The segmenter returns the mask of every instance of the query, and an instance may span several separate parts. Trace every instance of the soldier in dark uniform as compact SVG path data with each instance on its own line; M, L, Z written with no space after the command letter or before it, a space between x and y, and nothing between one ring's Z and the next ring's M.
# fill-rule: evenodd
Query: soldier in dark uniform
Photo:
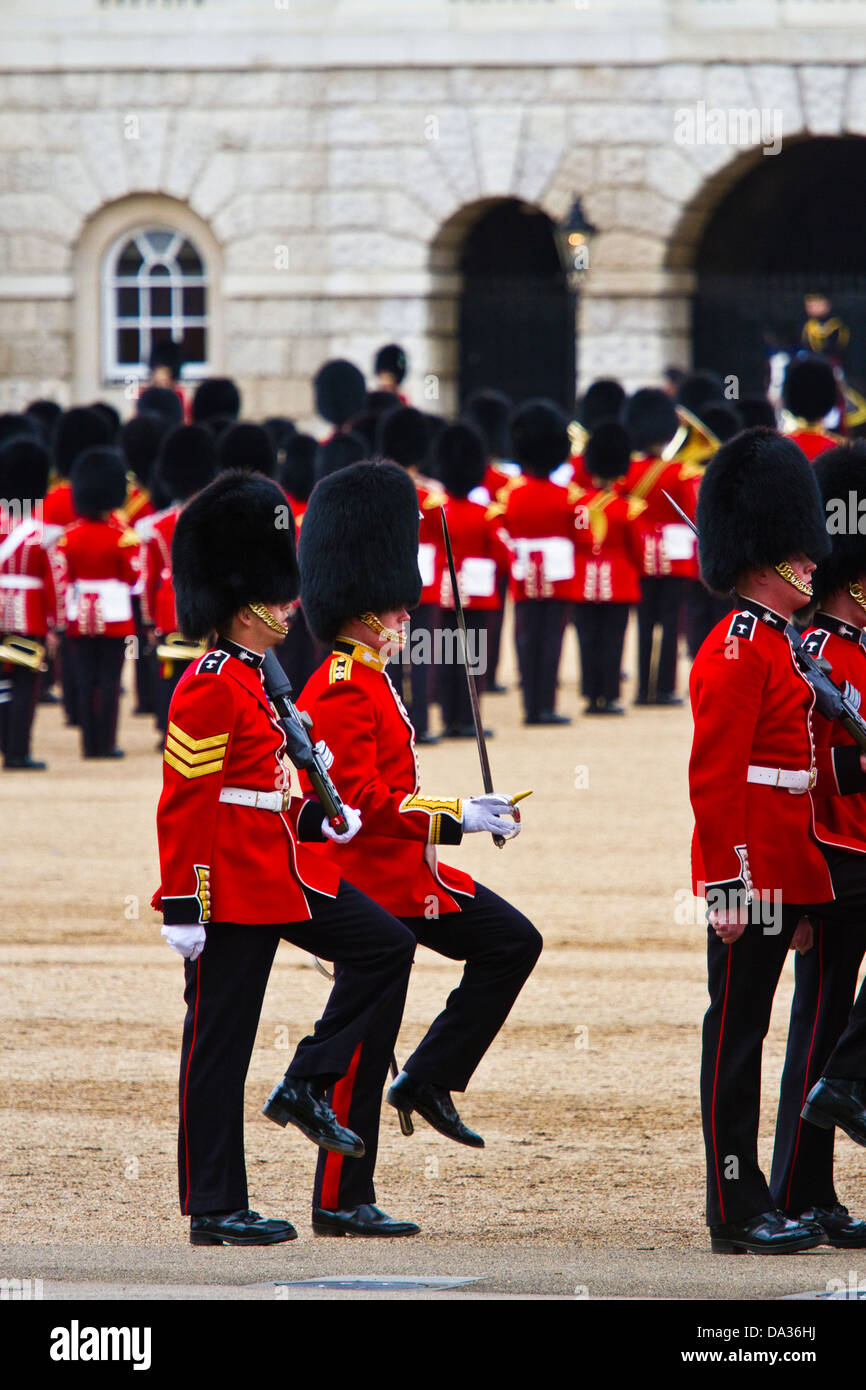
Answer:
M285 637L285 618L298 590L293 528L278 525L285 499L277 485L256 475L224 473L186 505L177 522L172 554L180 627L193 640L217 632L215 646L183 675L172 700L157 824L162 882L153 905L164 914L163 936L186 960L186 1005L179 1086L180 1119L178 1149L181 1210L190 1215L192 1244L272 1244L294 1238L289 1222L264 1219L249 1208L244 1160L243 1115L244 1084L270 969L280 938L339 965L335 986L312 1033L301 1040L285 1077L266 1102L265 1113L282 1126L292 1123L315 1143L358 1163L365 1149L357 1134L340 1124L323 1098L327 1090L346 1076L363 1041L391 1053L399 1026L414 946L412 933L342 879L339 868L313 853L306 841L329 838L345 845L360 829L361 817L346 806L347 829L338 835L315 798L292 798L282 757L287 741L266 694L262 672L265 654ZM394 1221L371 1202L350 1215L365 1235L402 1236L416 1233L415 1223Z
M363 828L340 863L348 879L400 919L418 942L451 959L466 962L462 980L388 1092L388 1102L398 1109L416 1111L442 1134L470 1147L483 1147L484 1140L463 1123L453 1103L451 1091L463 1091L509 1013L541 950L541 936L519 911L465 873L439 861L437 846L457 846L465 834L487 831L511 838L519 831L519 814L508 796L463 797L422 795L413 726L387 671L388 655L397 645L420 586L409 566L405 536L417 519L417 497L408 476L388 463L362 463L321 482L311 497L301 534L300 557L303 601L314 633L332 652L303 689L301 704L313 719L313 736L324 738L335 757L331 774L363 816ZM363 1137L368 1156L356 1165L321 1155L316 1180L317 1204L324 1210L313 1218L335 1234L357 1231L348 1211L374 1201L370 1155L376 1155L380 1097L390 1053L373 1038L363 1040L351 1075L335 1087L332 1102L339 1119ZM336 867L338 863L327 845L319 852Z
M717 593L736 591L737 612L722 619L705 641L692 668L690 690L695 727L689 774L695 829L692 848L693 888L708 904L708 965L710 1005L704 1020L701 1095L707 1162L707 1217L714 1252L786 1253L834 1240L848 1225L847 1214L817 1212L814 1219L791 1219L781 1212L758 1164L757 1147L762 1043L768 1029L772 1000L788 948L808 946L810 913L819 916L836 932L866 910L866 857L863 842L829 832L813 819L810 791L836 796L866 789L866 758L854 747L815 750L811 728L814 692L794 660L788 628L792 615L812 598L810 576L831 547L811 464L792 442L769 430L753 429L724 445L708 466L699 495L697 517L702 578ZM816 1107L819 1124L841 1123L860 1143L866 1143L866 1110L862 1096L866 1064L866 1031L854 1008L851 1023L825 1063L825 1077L833 1080ZM815 1192L809 1205L825 1201Z

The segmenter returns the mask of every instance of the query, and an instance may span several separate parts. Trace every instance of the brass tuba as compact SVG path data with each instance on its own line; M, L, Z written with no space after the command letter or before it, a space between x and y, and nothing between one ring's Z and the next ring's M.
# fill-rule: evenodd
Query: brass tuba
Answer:
M44 660L45 654L45 648L43 644L33 639L16 634L9 634L0 639L0 661L42 672L48 671Z
M676 405L675 409L680 422L680 427L665 448L661 456L666 462L674 460L690 464L704 464L719 449L720 441L694 414L681 405Z

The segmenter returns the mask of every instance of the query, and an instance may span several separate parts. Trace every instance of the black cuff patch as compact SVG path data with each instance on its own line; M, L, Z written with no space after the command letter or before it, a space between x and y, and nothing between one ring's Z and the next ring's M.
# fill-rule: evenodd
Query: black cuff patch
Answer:
M742 912L748 905L748 892L744 879L738 879L725 882L705 885L705 893L707 908L707 912L714 911L728 914Z
M435 844L458 845L462 842L463 834L462 822L446 814L442 814L437 817L436 836Z

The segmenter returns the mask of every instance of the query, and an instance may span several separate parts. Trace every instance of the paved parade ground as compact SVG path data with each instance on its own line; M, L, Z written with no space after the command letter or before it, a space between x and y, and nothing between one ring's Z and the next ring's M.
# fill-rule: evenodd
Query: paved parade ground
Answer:
M3 1160L0 1278L41 1280L44 1297L321 1297L323 1291L278 1282L364 1275L468 1279L455 1289L353 1290L354 1297L412 1297L764 1298L838 1290L855 1278L858 1252L817 1251L782 1259L712 1257L703 1221L703 1157L698 1104L700 1023L706 1000L703 926L688 890L689 809L686 771L692 724L688 708L630 709L625 718L585 718L575 687L576 650L570 633L561 672L560 710L574 716L572 728L523 729L512 669L505 670L511 693L485 700L495 786L508 793L533 788L520 838L499 850L481 835L446 856L526 911L545 936L545 951L516 1008L457 1106L487 1140L484 1152L461 1148L419 1122L407 1140L387 1106L376 1182L379 1202L392 1215L419 1221L422 1235L406 1241L315 1240L308 1219L316 1151L296 1130L282 1131L260 1115L261 1105L324 1004L327 986L308 957L283 942L270 980L246 1092L246 1141L251 1204L267 1216L286 1216L298 1226L297 1242L267 1249L192 1249L175 1197L176 1081L183 1008L181 961L163 944L149 900L158 882L154 813L162 776L151 720L133 717L125 696L120 735L125 762L83 762L58 706L39 708L34 752L50 762L49 773L0 776L5 846L0 936ZM419 948L397 1055L407 1056L459 977L459 967ZM453 741L421 750L423 791L451 795L481 791L474 743ZM767 1169L792 982L790 959L779 990L765 1057L761 1159ZM866 1153L843 1137L838 1142L839 1192L854 1214L866 1216Z

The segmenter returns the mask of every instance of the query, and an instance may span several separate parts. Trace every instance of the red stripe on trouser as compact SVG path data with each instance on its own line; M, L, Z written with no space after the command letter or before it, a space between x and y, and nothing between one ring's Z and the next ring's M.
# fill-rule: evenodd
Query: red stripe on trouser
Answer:
M723 1033L728 998L731 966L731 954L732 948L729 944L725 989L717 1050L717 1054L714 1078L711 1111L712 1140L721 1218L725 1222L725 1213L719 1166L715 1124L716 1116L716 1101L719 1067Z
M190 1188L189 1167L189 1146L187 1128L187 1093L192 1056L195 1042L197 1026L197 1016L200 993L201 952L196 967L196 997L194 1011L193 1033L188 1056L184 1086L182 1112L182 1122L183 1126L186 1176L186 1194L183 1206L183 1213L188 1215L189 1192Z
M804 1077L804 1083L800 1106L801 1112L805 1103L810 1087L811 1060L813 1055L823 987L823 924L818 930L819 937L818 950L819 972L819 986L812 1032ZM801 1114L798 1124L785 1198L785 1207L789 1206L795 1168L803 1124Z
M354 1086L363 1043L359 1042L356 1048L346 1075L337 1082L334 1088L332 1105L338 1121L342 1126L347 1126ZM322 1210L339 1210L339 1185L344 1155L327 1152L321 1194Z

